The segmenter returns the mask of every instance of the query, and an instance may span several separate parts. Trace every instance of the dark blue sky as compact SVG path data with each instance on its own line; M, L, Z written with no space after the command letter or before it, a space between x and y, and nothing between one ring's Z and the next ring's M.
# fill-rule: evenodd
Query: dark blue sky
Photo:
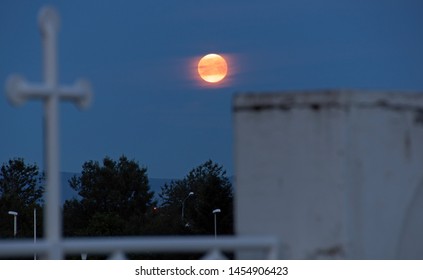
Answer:
M71 84L80 77L90 80L94 90L94 99L90 109L81 112L71 104L61 104L61 167L63 171L78 172L86 160L102 160L106 155L116 158L123 154L147 167L150 177L180 178L193 168L209 159L223 165L231 176L233 172L233 140L231 106L233 93L255 91L277 91L331 88L346 88L423 91L423 0L318 0L203 1L199 0L91 1L21 1L3 0L0 4L0 126L1 133L0 162L13 157L23 157L29 162L35 162L42 166L42 103L32 101L19 108L12 107L5 97L4 86L7 76L12 73L19 73L32 82L42 82L41 41L37 21L37 13L44 4L51 4L59 10L62 22L59 37L60 83ZM193 62L199 57L210 52L226 54L230 59L230 76L223 85L210 87L200 83L193 74Z

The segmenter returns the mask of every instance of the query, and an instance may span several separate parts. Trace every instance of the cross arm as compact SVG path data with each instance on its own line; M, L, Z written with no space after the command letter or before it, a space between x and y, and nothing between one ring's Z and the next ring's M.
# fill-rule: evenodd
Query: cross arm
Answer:
M8 79L6 85L6 93L9 100L13 105L18 106L23 104L28 99L39 99L44 100L56 93L61 99L75 103L80 108L84 108L88 107L92 99L92 91L89 82L85 80L79 80L72 86L63 86L59 88L52 88L45 85L30 84L22 77L18 75L11 75Z

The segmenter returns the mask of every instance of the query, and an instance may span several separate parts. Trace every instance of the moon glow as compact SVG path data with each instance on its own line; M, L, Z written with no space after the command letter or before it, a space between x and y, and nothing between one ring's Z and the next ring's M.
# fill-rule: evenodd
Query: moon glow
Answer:
M200 59L198 66L198 73L203 80L209 83L217 83L221 81L225 78L227 74L228 68L226 61L223 57L217 54L208 54Z

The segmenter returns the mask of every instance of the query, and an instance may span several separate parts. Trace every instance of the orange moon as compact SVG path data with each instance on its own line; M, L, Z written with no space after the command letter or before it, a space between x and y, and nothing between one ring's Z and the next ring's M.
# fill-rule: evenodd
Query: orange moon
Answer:
M211 83L217 83L221 81L226 77L228 69L226 61L223 57L217 54L208 54L201 58L198 64L198 72L201 78L205 81Z

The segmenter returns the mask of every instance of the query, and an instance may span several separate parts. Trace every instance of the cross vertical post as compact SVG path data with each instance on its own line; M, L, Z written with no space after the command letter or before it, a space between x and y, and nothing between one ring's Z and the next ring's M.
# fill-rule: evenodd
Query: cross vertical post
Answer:
M63 259L63 252L60 245L62 237L62 218L60 206L60 165L59 132L59 119L58 104L60 99L76 102L78 106L83 107L88 106L91 100L91 88L87 81L78 81L74 86L68 87L58 87L57 54L57 35L59 27L59 15L55 9L51 7L43 7L40 12L38 20L42 38L43 48L43 68L44 84L40 85L32 85L27 83L24 79L17 75L13 75L8 78L6 89L7 94L12 104L19 105L28 99L41 99L44 103L44 160L46 172L46 206L44 227L45 237L49 246L48 259Z
M62 220L60 216L60 206L59 202L60 194L60 174L59 165L60 161L59 154L59 141L58 124L59 120L58 109L58 96L56 91L57 85L57 63L56 59L57 55L56 37L59 27L59 19L57 14L52 10L42 10L39 16L39 22L43 45L44 73L45 86L53 91L44 103L44 131L45 145L44 150L45 156L44 161L46 169L47 181L46 205L47 221L45 229L47 239L53 244L58 244L61 238ZM56 259L61 259L62 257L56 246L52 246L51 258Z

